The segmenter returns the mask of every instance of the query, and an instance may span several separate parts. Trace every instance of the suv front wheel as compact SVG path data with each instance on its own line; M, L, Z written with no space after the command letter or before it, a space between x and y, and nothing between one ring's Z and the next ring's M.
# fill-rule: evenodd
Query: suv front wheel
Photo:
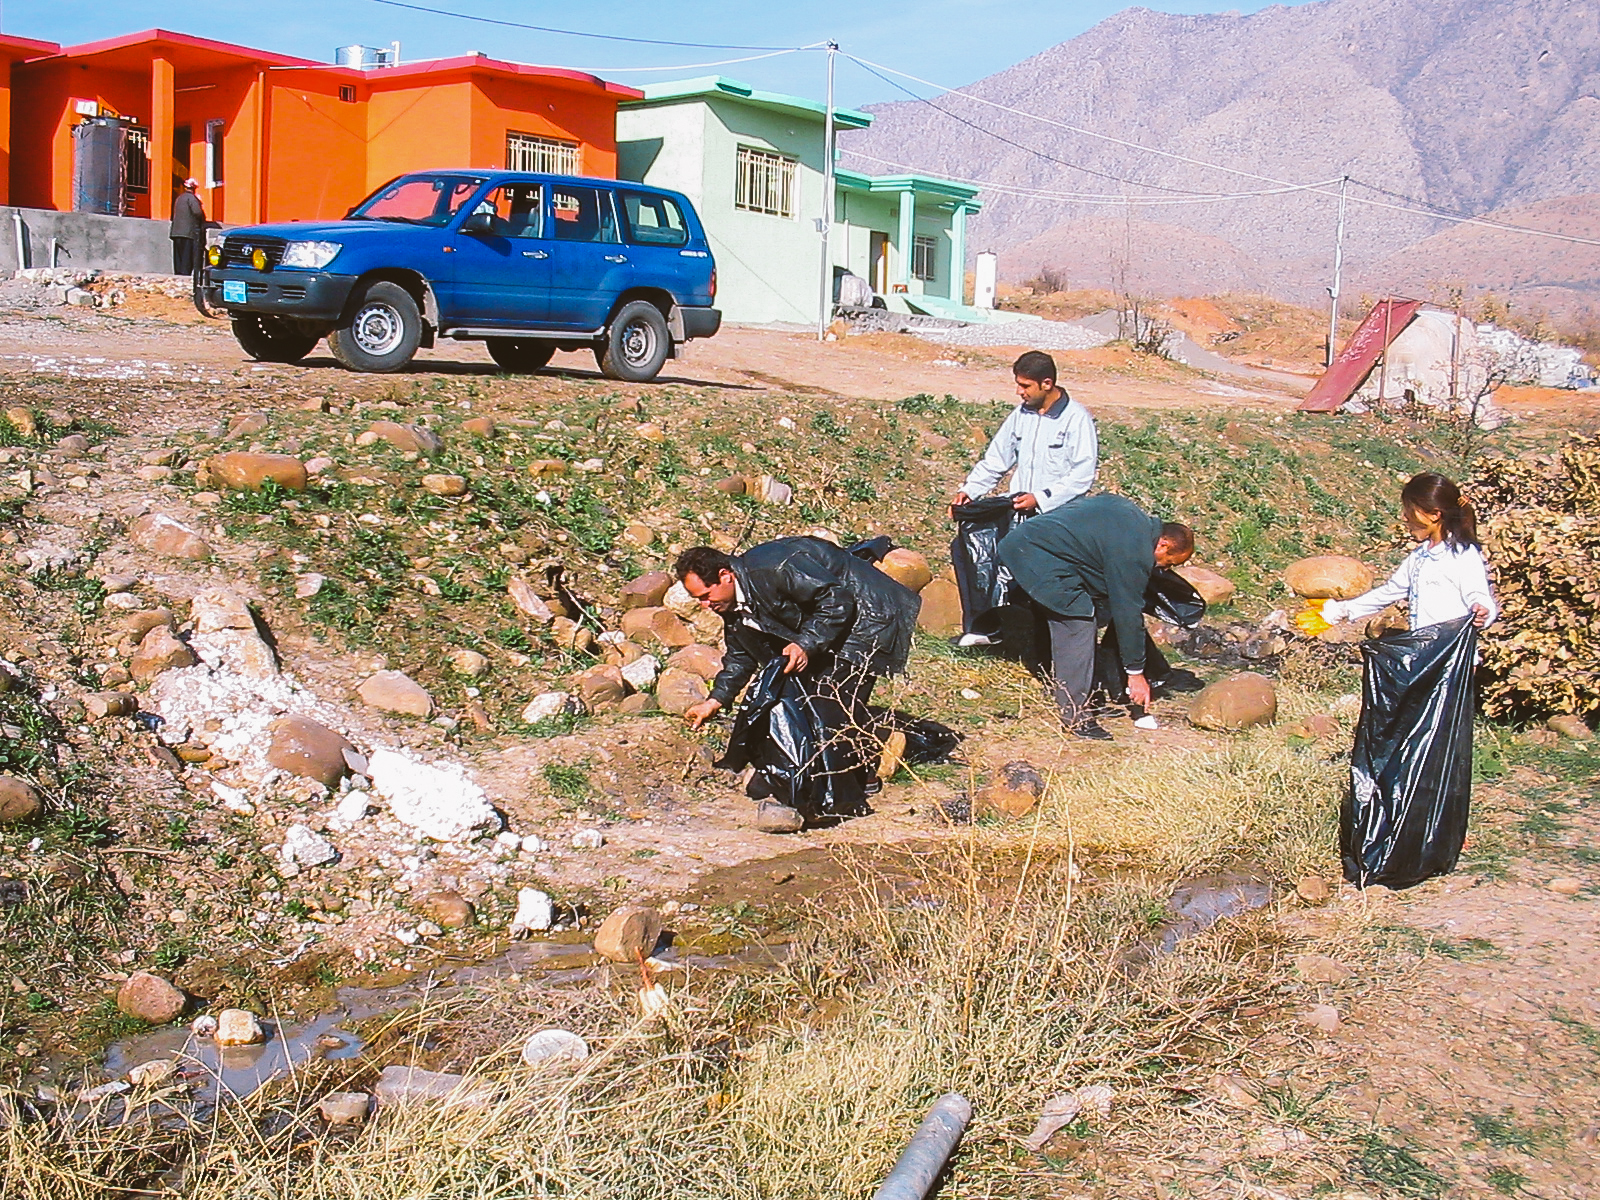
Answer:
M356 296L350 310L351 316L327 336L329 346L336 359L349 370L388 374L401 370L410 362L422 341L422 321L417 303L405 289L393 282L379 281L368 286Z
M646 301L633 301L623 306L614 318L604 339L595 345L595 353L602 374L609 378L633 382L644 382L654 379L665 362L671 349L671 341L666 319L656 306Z

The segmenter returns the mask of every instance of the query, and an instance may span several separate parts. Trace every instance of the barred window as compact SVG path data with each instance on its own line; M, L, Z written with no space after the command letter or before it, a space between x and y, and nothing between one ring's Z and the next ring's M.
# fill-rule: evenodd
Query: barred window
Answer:
M507 132L507 170L535 173L574 175L579 173L579 148L577 143L558 140L517 132Z
M788 218L795 216L795 160L768 151L739 146L738 151L735 203L736 208Z
M918 235L913 238L912 272L915 278L924 281L934 281L936 277L937 240L934 236Z
M130 194L145 194L149 192L151 169L151 149L150 132L148 128L135 126L128 129L124 149L126 169L126 191Z

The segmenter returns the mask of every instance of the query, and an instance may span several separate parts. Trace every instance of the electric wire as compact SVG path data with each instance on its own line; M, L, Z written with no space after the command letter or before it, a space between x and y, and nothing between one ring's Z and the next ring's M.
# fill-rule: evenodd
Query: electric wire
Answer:
M644 45L748 51L793 51L810 47L725 44L641 38L556 28L460 12L397 0L370 0L377 4L479 23L557 35L615 42Z

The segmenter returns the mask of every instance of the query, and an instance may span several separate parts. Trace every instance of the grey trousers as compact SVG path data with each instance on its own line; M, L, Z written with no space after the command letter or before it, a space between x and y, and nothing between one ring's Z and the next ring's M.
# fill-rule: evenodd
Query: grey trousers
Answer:
M1062 617L1040 611L1039 615L1048 629L1051 658L1052 690L1063 721L1068 728L1074 728L1086 719L1085 714L1093 684L1097 627L1094 619Z

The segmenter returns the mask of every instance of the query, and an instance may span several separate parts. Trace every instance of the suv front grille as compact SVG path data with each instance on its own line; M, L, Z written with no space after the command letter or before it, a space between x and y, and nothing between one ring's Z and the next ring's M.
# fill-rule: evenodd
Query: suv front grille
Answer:
M250 267L253 251L259 249L265 252L268 270L274 269L282 258L286 242L280 238L240 236L227 236L222 243L222 260L219 266L230 267Z

